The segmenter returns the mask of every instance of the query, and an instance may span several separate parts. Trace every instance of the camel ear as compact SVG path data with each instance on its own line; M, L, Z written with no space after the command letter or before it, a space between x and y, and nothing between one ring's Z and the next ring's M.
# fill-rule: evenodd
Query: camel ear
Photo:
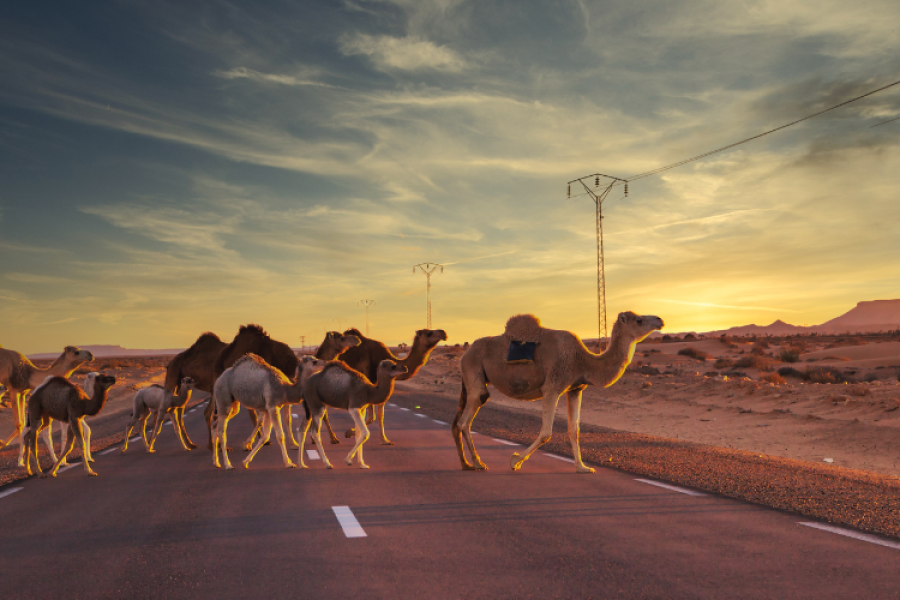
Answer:
M626 321L626 314L624 313L620 313L618 319L619 322L624 324Z

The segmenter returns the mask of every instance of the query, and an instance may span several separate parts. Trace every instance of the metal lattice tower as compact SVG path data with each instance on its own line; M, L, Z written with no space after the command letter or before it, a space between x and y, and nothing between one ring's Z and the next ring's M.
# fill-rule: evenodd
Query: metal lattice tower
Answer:
M426 328L431 330L431 287L430 278L432 273L439 269L442 274L443 270L443 265L435 263L421 263L413 267L413 273L415 273L417 268L426 276Z
M568 181L568 197L571 197L571 183L581 184L587 194L595 203L597 251L597 287L598 309L598 333L601 344L608 338L606 298L606 288L603 245L602 204L615 185L620 182L625 184L625 195L628 195L628 181L617 177L597 173ZM601 188L600 183L601 178L611 180L609 184ZM594 189L584 182L594 178Z
M365 300L360 300L358 304L364 306L366 310L366 333L367 338L369 335L369 307L377 303L375 300L367 299L363 299Z

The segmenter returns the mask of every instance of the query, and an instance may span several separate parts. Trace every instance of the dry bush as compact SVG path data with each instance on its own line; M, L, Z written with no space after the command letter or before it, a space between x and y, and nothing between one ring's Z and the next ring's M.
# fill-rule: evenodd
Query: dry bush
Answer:
M848 382L850 380L840 370L833 367L816 367L807 370L805 374L807 380L812 383L831 384Z
M783 362L789 363L793 363L798 362L799 358L799 352L793 349L782 349L779 355L779 359Z
M745 356L736 361L733 366L736 368L755 368L761 371L771 371L773 368L773 361L767 357L755 354L751 355Z
M793 367L782 367L776 372L783 377L794 377L799 379L806 380L807 378L805 373L798 370Z
M769 373L760 377L760 381L764 381L778 385L787 383L783 377L777 373Z
M715 369L724 369L729 368L733 366L733 362L726 358L722 357L717 359L714 365Z
M677 352L678 355L682 355L699 360L704 361L711 357L708 353L693 348L687 347L682 349Z

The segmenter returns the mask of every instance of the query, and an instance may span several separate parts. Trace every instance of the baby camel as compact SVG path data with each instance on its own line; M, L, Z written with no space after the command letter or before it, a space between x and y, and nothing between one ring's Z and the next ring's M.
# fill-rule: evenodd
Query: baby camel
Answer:
M369 431L365 423L364 414L368 405L379 405L385 403L393 392L395 378L407 373L407 368L388 359L379 362L375 384L370 383L364 375L338 361L329 362L322 371L309 377L303 388L304 397L309 412L303 427L299 457L300 465L305 468L303 449L310 424L315 421L312 435L322 459L327 468L334 468L326 456L321 441L321 422L327 406L348 410L355 423L355 445L346 458L346 463L352 466L352 458L358 453L360 468L368 468L363 459L362 445L369 437Z
M63 377L50 377L34 391L28 401L27 413L29 425L25 433L25 467L30 476L30 457L34 454L37 470L43 476L38 459L37 450L37 435L43 427L47 426L51 419L67 423L69 439L59 458L55 463L49 474L54 477L62 462L71 451L76 440L82 445L85 471L90 476L98 475L90 467L89 452L81 427L85 416L93 416L99 413L107 401L109 388L117 381L114 377L103 374L98 374L93 377L93 393L91 397Z
M132 416L126 429L125 441L121 452L127 451L129 439L136 424L141 423L141 435L148 453L155 453L154 447L156 439L167 415L168 415L183 446L186 450L190 450L181 429L183 426L174 410L178 407L183 407L189 400L197 381L190 377L184 377L180 382L178 396L173 395L161 385L155 384L140 390L134 395ZM152 415L154 418L151 433L151 439L148 443L146 425Z
M269 436L274 425L277 441L282 452L285 468L297 467L288 457L279 407L285 404L296 404L302 402L302 372L321 362L313 357L303 357L295 374L298 381L292 382L280 371L252 352L242 357L221 374L214 385L214 396L218 418L213 440L214 466L220 468L219 453L220 446L225 469L234 469L228 457L226 432L228 421L238 413L241 405L254 410L262 417L262 434L242 464L246 469Z

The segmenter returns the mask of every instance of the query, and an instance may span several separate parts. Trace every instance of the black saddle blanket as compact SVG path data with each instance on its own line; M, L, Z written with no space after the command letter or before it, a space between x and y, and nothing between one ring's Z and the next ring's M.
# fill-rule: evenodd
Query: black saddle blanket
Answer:
M511 341L510 344L506 361L509 363L513 363L532 362L534 359L534 355L537 344L537 342L529 342Z

